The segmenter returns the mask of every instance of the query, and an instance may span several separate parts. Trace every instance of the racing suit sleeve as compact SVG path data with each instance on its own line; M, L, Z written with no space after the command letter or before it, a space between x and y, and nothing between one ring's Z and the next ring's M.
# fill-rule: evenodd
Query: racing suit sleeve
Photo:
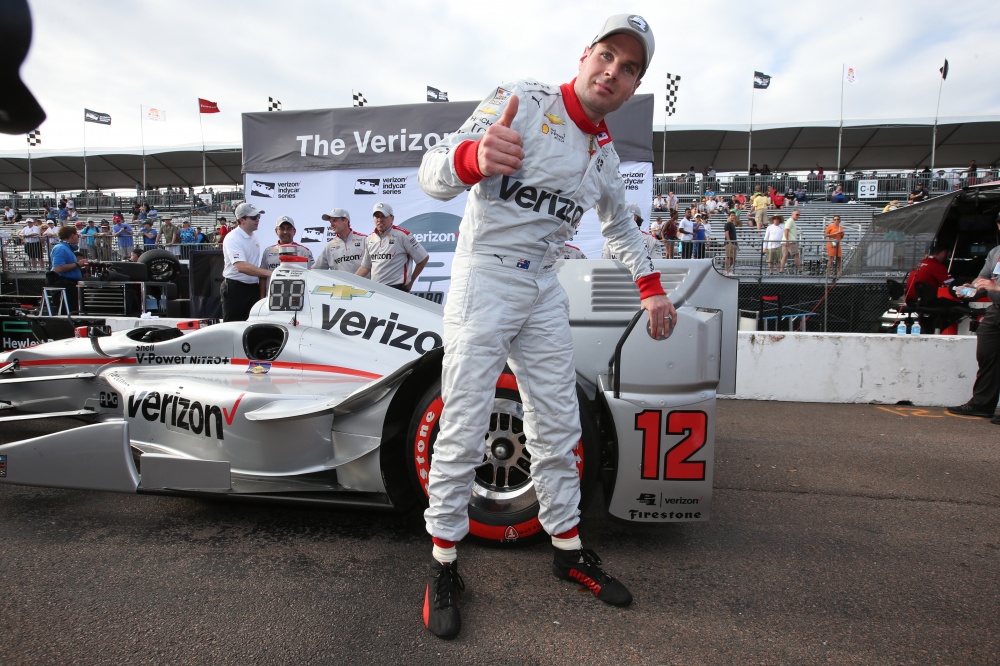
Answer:
M639 289L641 299L665 293L660 282L660 273L654 270L643 235L635 223L632 215L627 209L628 203L625 198L624 184L619 171L619 161L616 153L612 153L615 162L604 169L604 173L609 174L603 193L597 204L596 209L601 225L601 230L617 260L629 269Z
M521 92L516 86L504 84L493 91L480 103L473 115L464 122L460 128L425 153L418 174L418 181L424 192L433 198L446 201L454 198L483 179L483 174L479 172L477 156L478 141L490 126L499 119L510 97ZM511 128L523 133L520 115L515 117Z

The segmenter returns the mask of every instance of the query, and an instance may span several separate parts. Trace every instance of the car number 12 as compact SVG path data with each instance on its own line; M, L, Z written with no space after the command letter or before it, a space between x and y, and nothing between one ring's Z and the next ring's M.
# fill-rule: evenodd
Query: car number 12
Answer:
M691 457L705 445L707 436L707 415L700 411L674 411L667 414L665 435L682 435L682 438L661 456L662 439L660 434L663 420L662 410L646 410L636 415L635 422L636 429L642 433L642 450L640 470L640 478L647 480L660 480L660 459L664 461L662 476L663 480L705 480L706 463L702 461L691 461Z

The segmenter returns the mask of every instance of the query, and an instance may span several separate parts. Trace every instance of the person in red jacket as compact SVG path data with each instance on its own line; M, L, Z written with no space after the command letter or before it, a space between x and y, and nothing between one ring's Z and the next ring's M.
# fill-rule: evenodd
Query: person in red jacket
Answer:
M907 306L912 312L919 308L951 308L958 305L955 300L937 297L937 289L942 286L951 286L954 280L946 268L948 247L936 244L909 277L904 297ZM939 325L942 330L959 319L962 314L956 313L952 315L931 316L921 315L920 320L921 331L933 334L935 325ZM922 289L917 285L925 285Z

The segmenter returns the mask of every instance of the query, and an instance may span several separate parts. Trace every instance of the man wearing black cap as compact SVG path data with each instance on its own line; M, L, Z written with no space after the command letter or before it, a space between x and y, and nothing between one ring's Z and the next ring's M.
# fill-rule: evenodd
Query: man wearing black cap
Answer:
M580 57L577 78L559 88L524 79L494 89L460 128L425 154L419 173L420 186L432 197L447 201L470 189L454 258L449 296L444 313L443 409L429 473L429 506L424 517L434 546L423 611L424 625L439 638L454 638L461 626L457 600L464 584L458 573L456 543L469 532L468 506L477 466L481 465L497 382L507 362L513 371L524 403L524 428L532 462L530 473L539 502L538 521L552 539L555 576L585 585L602 601L624 607L632 598L624 585L603 571L596 553L583 547L578 533L580 481L574 453L581 435L567 297L554 270L586 209L597 208L602 230L618 260L630 270L642 300L635 304L649 312L651 338L666 339L677 314L663 290L641 234L628 210L619 159L604 119L632 97L653 56L654 40L647 22L640 16L623 14L610 17Z
M220 290L222 305L223 321L246 321L254 304L260 299L259 278L270 278L271 271L260 267L261 251L260 245L254 234L258 227L260 218L264 211L260 211L250 204L245 202L236 207L235 214L239 226L227 235L223 243L224 268L223 273L224 281Z
M983 269L972 283L962 286L977 290L976 296L987 294L991 302L977 329L977 344L976 355L978 366L972 397L968 403L954 407L949 407L947 411L958 415L991 418L991 423L1000 425L1000 416L995 414L1000 398L1000 244L988 253ZM1000 216L996 219L998 235L1000 233Z

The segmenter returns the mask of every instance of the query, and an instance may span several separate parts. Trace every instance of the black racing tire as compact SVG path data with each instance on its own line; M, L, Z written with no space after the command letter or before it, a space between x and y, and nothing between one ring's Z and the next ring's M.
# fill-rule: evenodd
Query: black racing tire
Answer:
M481 542L500 547L526 546L542 540L546 535L538 519L539 504L529 475L530 455L526 448L521 416L523 408L514 376L507 371L498 379L493 414L490 423L483 465L477 468L469 509L470 537ZM428 496L427 481L442 407L441 384L439 379L425 391L414 412L407 431L406 447L407 465L419 496L426 506ZM581 480L581 505L585 507L594 489L599 465L599 438L593 420L581 410L582 437L576 450Z
M138 258L138 262L146 265L148 273L148 280L155 282L171 282L179 276L181 271L180 259L168 250L162 249L154 249L142 253Z

